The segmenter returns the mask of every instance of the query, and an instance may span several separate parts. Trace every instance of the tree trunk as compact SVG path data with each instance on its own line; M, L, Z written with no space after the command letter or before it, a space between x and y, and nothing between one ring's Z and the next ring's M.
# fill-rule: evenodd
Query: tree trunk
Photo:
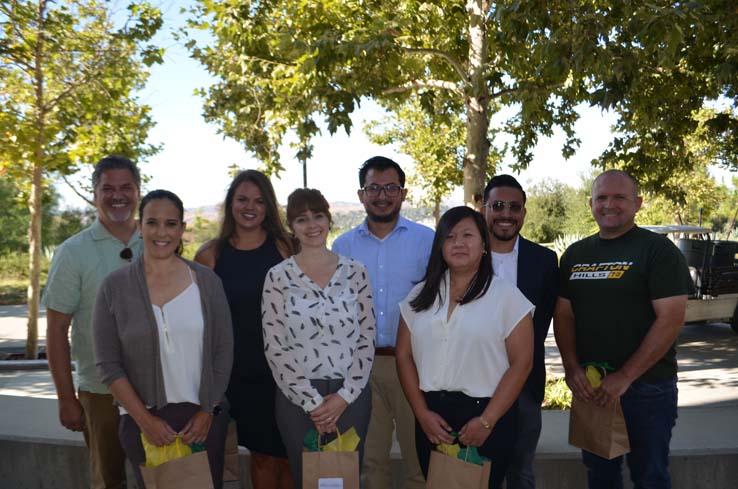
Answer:
M31 188L29 203L30 218L28 235L29 241L29 285L27 293L28 314L26 351L25 355L26 359L33 359L37 358L38 340L38 321L40 290L42 223L43 169L45 154L45 135L46 111L44 97L43 57L44 55L46 0L39 0L37 12L38 38L35 48L34 65L35 105L35 136Z
M487 160L490 146L487 136L489 121L488 107L489 103L489 95L484 73L484 69L487 62L487 36L485 20L487 8L486 2L479 0L469 0L467 4L467 11L469 18L469 70L470 92L466 99L467 118L466 154L464 161L464 202L468 205L474 205L474 194L482 191L485 185Z
M440 215L441 203L440 199L435 201L434 205L434 209L433 213L436 227L437 227L440 220Z
M41 260L42 218L43 173L41 165L36 161L33 168L31 192L29 203L29 208L31 217L29 225L29 273L30 281L27 294L28 314L26 351L25 355L26 359L33 359L37 358L38 336L38 321L40 290ZM36 154L43 153L43 148L36 147Z

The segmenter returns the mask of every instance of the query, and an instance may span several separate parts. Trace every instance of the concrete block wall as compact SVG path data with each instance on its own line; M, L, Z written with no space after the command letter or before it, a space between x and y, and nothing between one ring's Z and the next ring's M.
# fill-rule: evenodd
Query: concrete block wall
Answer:
M4 440L0 439L0 489L83 489L88 487L89 475L86 448L76 443L51 443ZM671 468L673 487L695 489L726 489L738 487L738 451L726 451L696 450L692 453L674 453L671 458ZM577 454L568 453L561 456L543 455L537 459L535 468L538 489L586 489L586 481L584 468ZM224 489L251 489L248 470L249 463L247 450L241 449L241 485L236 482L226 484ZM394 477L392 489L399 489L403 468L401 459L396 456L391 460ZM129 489L135 489L135 484L129 482ZM129 481L133 480L129 467ZM627 480L627 467L623 472ZM633 489L628 481L626 488Z

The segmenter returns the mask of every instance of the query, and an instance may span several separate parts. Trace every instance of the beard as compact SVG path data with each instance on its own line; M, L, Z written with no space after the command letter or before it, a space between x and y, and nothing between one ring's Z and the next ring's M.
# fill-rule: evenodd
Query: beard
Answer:
M492 232L493 235L497 240L502 241L510 241L514 239L518 236L519 232L515 231L512 235L506 236L508 235L501 235L493 231Z
M369 219L374 222L381 223L388 223L393 221L397 219L400 213L400 209L398 208L385 215L378 215L374 213L367 210L367 215Z
M104 213L108 220L113 223L122 223L126 222L131 218L133 211L130 209L105 209Z
M504 241L505 242L513 240L519 235L520 229L516 229L509 234L502 234L496 231L494 226L490 226L489 229L490 233L494 236L494 238L500 241Z

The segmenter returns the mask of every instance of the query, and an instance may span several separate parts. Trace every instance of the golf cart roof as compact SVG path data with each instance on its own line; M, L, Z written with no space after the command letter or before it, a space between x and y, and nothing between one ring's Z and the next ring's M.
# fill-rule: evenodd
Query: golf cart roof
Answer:
M641 227L658 234L682 233L687 234L707 234L712 232L711 229L699 226L689 225L646 225Z

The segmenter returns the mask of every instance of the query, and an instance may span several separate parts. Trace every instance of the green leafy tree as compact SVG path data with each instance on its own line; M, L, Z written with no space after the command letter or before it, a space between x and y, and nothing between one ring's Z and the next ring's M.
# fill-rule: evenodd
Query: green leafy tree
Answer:
M539 134L551 135L554 126L561 126L568 137L563 152L569 156L578 142L571 128L577 117L572 104L580 95L583 85L570 75L576 64L587 59L584 55L575 56L584 29L595 18L591 15L572 22L572 1L557 0L528 7L525 2L457 1L386 1L334 0L288 2L227 0L223 1L203 0L193 9L191 25L210 30L213 41L208 43L189 42L193 54L218 80L205 91L205 119L219 123L222 133L237 140L275 171L281 170L277 149L288 129L295 130L303 142L318 132L316 118L320 115L331 134L339 128L352 129L351 115L363 97L375 98L391 111L402 111L408 98L432 97L465 122L463 176L465 200L472 203L473 195L482 189L486 179L488 156L493 145L489 117L507 105L514 114L503 128L515 136L514 154L521 168L528 164Z
M153 123L149 114L149 107L140 103L135 94L146 82L148 65L161 62L162 50L147 43L163 24L159 10L144 2L131 3L128 7L128 15L117 28L106 1L74 0L58 3L45 0L0 1L1 36L0 41L0 167L28 193L29 222L28 233L30 263L29 267L27 359L36 356L42 228L41 212L43 197L47 190L46 178L53 173L72 174L81 166L96 161L104 154L117 153L136 159L144 159L158 150L144 141Z
M617 114L616 137L597 162L600 166L623 168L638 178L645 189L678 203L696 187L674 185L673 175L686 175L703 166L705 157L709 155L709 163L735 168L738 163L738 119L735 112L738 99L738 18L735 14L735 3L729 0L707 0L687 2L635 2L615 1L591 3L591 8L608 14L592 48L592 63L587 72L592 84L590 102ZM716 105L723 106L722 110L705 110Z
M738 122L735 113L738 60L738 17L730 0L632 2L623 0L554 0L549 2L430 0L332 0L285 2L270 0L201 0L192 13L192 25L210 30L213 42L199 45L191 41L193 53L219 81L204 91L206 118L219 124L224 134L239 141L277 172L282 168L276 151L287 130L294 129L303 143L318 132L316 118L320 116L331 133L341 127L351 130L350 116L364 96L377 100L392 113L400 112L409 98L436 97L465 122L464 182L465 202L483 187L490 149L498 144L489 126L490 117L504 109L513 115L498 127L514 137L511 147L518 168L527 167L539 135L550 135L556 125L567 135L562 151L569 157L580 143L573 131L576 103L585 102L617 113L616 138L595 164L603 167L622 166L639 178L647 189L665 193L676 190L663 188L670 174L691 172L697 157L686 141L703 125L718 162L735 167L738 148ZM730 107L701 122L696 114L716 100L725 100Z
M549 180L544 181L530 188L527 194L525 226L523 232L529 239L541 243L550 243L566 232L565 225L570 203L566 200L570 193L570 188L561 182Z
M530 188L527 193L528 199L526 205L527 213L524 227L522 231L528 238L541 243L550 243L565 236L586 236L596 232L597 227L588 204L591 191L591 186L594 176L590 175L582 178L579 186L575 187L552 180L546 180Z
M4 255L24 253L28 252L28 225L30 218L27 193L21 190L16 182L6 177L0 177L0 200L3 204L3 212L0 216L0 228L3 232L0 236L0 256ZM42 247L57 245L82 228L82 222L86 219L85 211L74 209L60 211L59 206L60 195L53 186L49 186L44 194L42 205L42 228L49 231L43 233Z
M411 188L410 201L414 204L433 208L436 224L440 218L441 201L451 193L454 188L462 184L463 170L465 129L463 122L452 111L448 111L443 107L431 107L425 110L417 99L410 99L394 114L386 116L382 122L370 122L365 130L373 143L381 145L395 144L401 152L410 156L415 163L414 171L408 176L408 183Z
M596 175L593 171L593 173L581 177L579 185L575 187L567 186L566 192L567 210L564 229L564 234L588 236L596 232L598 228L593 216L589 205L589 201L591 194L591 187Z
M21 251L27 244L28 216L28 208L23 201L23 197L21 191L9 177L0 177L0 202L2 202L3 210L0 214L0 229L2 229L0 236L0 255Z

